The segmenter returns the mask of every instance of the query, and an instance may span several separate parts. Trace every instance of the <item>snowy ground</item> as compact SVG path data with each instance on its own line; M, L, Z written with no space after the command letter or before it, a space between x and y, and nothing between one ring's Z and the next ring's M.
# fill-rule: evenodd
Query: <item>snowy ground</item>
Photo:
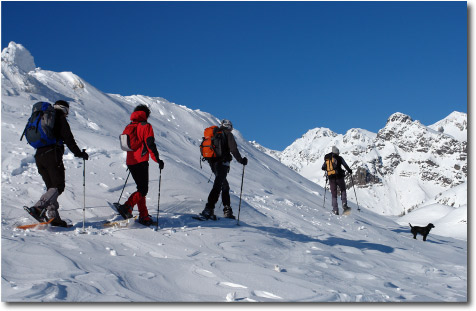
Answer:
M200 170L198 148L204 128L217 122L216 118L204 112L194 111L159 98L104 94L73 74L37 70L30 74L41 93L27 93L8 88L2 79L2 111L2 184L1 189L2 278L1 295L4 302L360 302L468 302L467 238L457 239L443 236L450 228L438 224L425 242L413 239L407 224L374 213L366 209L358 213L356 204L350 202L353 212L348 216L330 215L330 197L328 192L325 205L323 189L257 149L234 130L241 153L250 160L245 172L239 227L236 221L225 219L201 222L189 217L202 210L211 187L209 166ZM65 156L66 189L59 199L61 216L75 226L71 228L49 228L23 231L15 228L19 224L31 223L33 219L22 210L22 205L33 205L45 190L34 163L34 150L19 139L33 102L49 99L41 94L59 94L72 101L69 121L80 148L86 148L91 158L86 163L86 221L83 235L83 163L68 152ZM107 204L118 200L126 178L125 155L118 147L118 136L128 121L130 112L139 103L147 103L152 111L151 120L165 168L162 172L159 231L135 223L126 228L102 228L106 220L120 219ZM234 213L238 214L242 166L233 161L229 175ZM148 203L150 213L155 217L157 213L159 172L157 164L151 163ZM121 202L136 189L133 181L129 178Z

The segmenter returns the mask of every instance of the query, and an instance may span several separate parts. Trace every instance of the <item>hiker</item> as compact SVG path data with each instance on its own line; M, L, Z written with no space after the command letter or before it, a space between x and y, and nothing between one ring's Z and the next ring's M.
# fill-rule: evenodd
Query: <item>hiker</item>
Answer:
M242 158L238 150L235 139L232 133L233 127L231 121L224 119L217 130L222 132L224 137L222 146L221 147L221 156L217 158L211 158L207 159L210 165L212 171L215 176L213 187L209 194L205 209L199 214L207 219L217 219L214 213L215 205L219 198L221 192L223 207L224 217L227 218L235 219L230 203L229 184L226 178L230 168L230 162L233 160L231 153L237 161L243 165L247 165L248 161L246 157Z
M339 215L339 212L337 200L337 188L338 186L341 192L342 207L344 213L350 212L350 208L347 204L346 185L344 180L345 174L341 166L344 166L348 173L352 174L352 171L345 161L339 154L339 149L333 145L331 153L325 155L325 161L322 167L327 173L327 177L329 181L330 190L332 195L332 202L333 212L335 215Z
M55 115L54 125L52 133L55 139L56 143L38 148L34 157L38 171L42 178L46 186L47 192L42 195L40 199L30 210L30 214L39 221L45 221L53 219L50 224L53 226L67 227L67 223L61 219L58 211L59 207L58 198L65 189L65 168L63 162L64 144L66 144L75 157L81 158L88 161L89 156L85 151L81 151L76 142L70 128L67 118L69 111L69 103L63 100L57 100L53 106Z
M156 146L153 128L147 121L150 115L150 110L146 105L142 104L136 107L130 117L131 125L135 125L136 129L131 140L136 140L140 143L138 149L127 152L126 164L137 186L137 191L131 194L128 199L124 204L118 205L118 210L124 219L133 218L132 212L135 205L138 205L139 215L139 223L148 226L154 222L148 212L146 204L146 196L148 192L149 176L149 154L155 162L157 162L161 171L164 167L164 162L159 159L159 153Z

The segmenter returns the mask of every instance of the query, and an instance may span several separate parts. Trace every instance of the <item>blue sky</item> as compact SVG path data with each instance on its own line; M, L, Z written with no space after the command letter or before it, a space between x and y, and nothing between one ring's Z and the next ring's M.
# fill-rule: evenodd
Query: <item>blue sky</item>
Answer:
M391 114L399 111L429 126L454 111L467 112L467 2L54 2L2 2L1 20L2 50L11 40L23 45L34 55L36 66L53 71L71 71L104 92L125 95L137 94L161 97L181 105L211 113L219 118L229 118L248 140L255 140L268 148L282 150L310 129L323 126L342 134L351 128L361 128L376 132L383 127Z

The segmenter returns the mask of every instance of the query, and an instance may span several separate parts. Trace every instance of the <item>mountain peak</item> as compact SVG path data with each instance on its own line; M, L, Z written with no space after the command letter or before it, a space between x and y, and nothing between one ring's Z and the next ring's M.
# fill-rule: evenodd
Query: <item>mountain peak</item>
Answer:
M30 53L23 45L12 42L2 51L1 56L2 62L4 62L17 67L21 70L27 73L35 69L36 67L33 56Z
M409 123L413 122L413 119L408 115L399 112L395 112L397 113L393 113L388 119L386 124L398 122L399 123Z

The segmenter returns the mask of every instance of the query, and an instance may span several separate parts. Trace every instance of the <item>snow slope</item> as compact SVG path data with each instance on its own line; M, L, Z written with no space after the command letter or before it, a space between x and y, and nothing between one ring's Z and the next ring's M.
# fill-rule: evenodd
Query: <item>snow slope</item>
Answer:
M13 302L126 302L226 302L467 302L467 241L442 236L443 229L437 225L425 242L412 239L408 226L365 209L357 213L355 203L349 203L355 211L348 217L331 215L329 193L324 205L324 189L252 146L238 131L234 131L241 153L250 160L245 172L239 227L236 221L225 219L203 222L193 220L190 216L202 210L211 187L209 167L199 165L199 145L204 128L219 121L207 113L171 103L164 99L139 95L125 96L103 93L73 73L58 73L31 67L33 59L22 46L12 43L2 53L2 153L1 198L2 228L2 301ZM67 151L64 158L66 170L66 191L59 197L61 215L74 227L19 230L16 225L33 222L20 206L33 204L45 190L34 163L34 150L19 138L34 102L42 100L53 102L60 98L71 102L70 125L80 148L86 148L91 158L84 164ZM148 105L152 112L150 122L154 128L158 148L165 165L162 175L159 230L132 223L126 228L102 228L104 221L120 219L106 202L117 202L126 179L125 154L119 149L118 138L133 108L140 103ZM156 163L151 163L148 202L150 215L157 216L159 171ZM238 214L242 166L233 161L229 175L234 213ZM83 168L86 172L85 233L83 235ZM136 189L133 181L129 178L121 202Z

